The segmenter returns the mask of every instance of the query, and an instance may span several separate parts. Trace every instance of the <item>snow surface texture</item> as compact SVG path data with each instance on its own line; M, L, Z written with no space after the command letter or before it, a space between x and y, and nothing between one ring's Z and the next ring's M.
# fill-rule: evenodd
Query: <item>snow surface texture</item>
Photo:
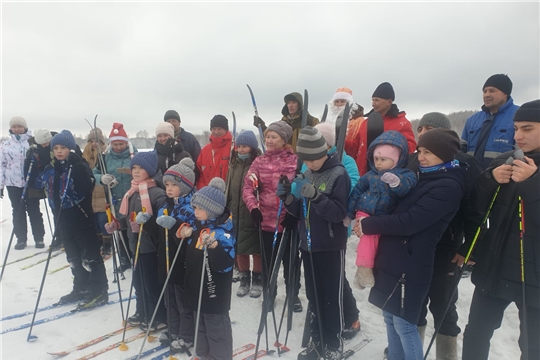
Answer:
M39 338L31 343L27 342L28 328L0 335L0 349L1 359L54 359L47 352L63 351L122 327L122 322L119 304L113 304L35 326L31 333ZM42 254L7 266L1 285L1 317L34 310L45 262L25 270L20 268L46 257ZM367 302L369 290L362 291L352 288L359 308L362 330L350 344L355 344L365 337L374 339L358 354L351 359L382 359L386 341L386 330L380 310ZM233 299L230 313L235 348L250 342L256 342L262 299L253 299L248 296L241 298L235 296L239 283L234 283L233 288ZM490 359L519 359L520 353L518 345L519 327L517 308L513 304L507 309L501 329L496 331L491 343ZM39 307L55 303L61 296L71 291L72 281L71 271L67 268L52 274L48 274ZM282 355L281 359L295 359L301 350L300 346L307 302L305 295L305 289L302 284L300 296L304 306L304 312L294 314L293 326L288 342L291 352ZM474 288L469 279L462 279L459 291L458 311L460 316L459 325L464 331ZM6 196L1 202L1 220L7 219L1 224L2 244L2 263L12 230L10 203ZM127 344L130 348L125 352L115 349L99 356L95 359L125 359L138 353L142 342L142 338ZM121 333L98 344L63 357L67 360L78 358L121 340ZM349 240L347 258L347 274L351 284L355 273L355 251L358 238L353 235ZM29 224L28 247L21 251L11 249L8 262L33 254L38 251L34 247ZM276 304L276 315L278 320L286 297L282 275L279 280ZM1 331L32 321L32 316L28 315L17 319L0 321ZM39 312L35 320L68 311L75 306L68 305L60 308ZM56 269L66 264L65 254L51 258L49 270ZM131 274L129 269L121 282L123 299L128 297ZM106 265L110 291L118 290L112 282L112 260L107 260ZM51 238L43 200L41 206L47 232L45 242L48 248ZM433 332L432 319L430 316L426 339L426 346ZM269 345L276 341L273 325L269 325ZM138 334L141 330L136 329L126 332L126 338ZM158 345L157 339L153 344L146 343L145 350ZM176 359L188 359L187 355L176 354ZM253 351L236 356L235 360L245 357ZM435 348L430 353L429 359L435 359ZM260 349L265 349L264 332ZM109 300L118 300L118 294L113 294ZM284 342L285 334L283 329L280 341ZM462 333L458 345L461 354ZM269 315L268 323L273 324ZM130 309L135 309L133 301ZM278 358L276 353L270 357Z

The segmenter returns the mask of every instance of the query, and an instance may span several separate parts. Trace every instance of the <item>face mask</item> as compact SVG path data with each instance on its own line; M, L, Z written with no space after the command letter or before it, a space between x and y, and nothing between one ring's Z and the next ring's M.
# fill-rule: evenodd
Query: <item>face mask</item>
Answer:
M247 159L252 155L248 153L246 154L238 154L238 158L243 161L247 160Z

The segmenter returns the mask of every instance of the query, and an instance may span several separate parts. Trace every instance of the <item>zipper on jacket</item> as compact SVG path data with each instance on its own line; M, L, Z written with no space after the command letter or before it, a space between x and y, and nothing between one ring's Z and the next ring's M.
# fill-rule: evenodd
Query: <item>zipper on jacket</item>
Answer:
M403 317L405 313L405 306L404 302L405 298L405 284L406 282L405 277L405 273L403 273L401 278L399 279L398 283L401 284L401 289L400 308L400 316Z

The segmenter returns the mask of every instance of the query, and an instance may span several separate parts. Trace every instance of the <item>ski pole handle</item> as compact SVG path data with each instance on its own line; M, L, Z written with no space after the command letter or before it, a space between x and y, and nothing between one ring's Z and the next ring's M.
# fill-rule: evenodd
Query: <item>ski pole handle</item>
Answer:
M110 207L111 206L107 204L106 207L106 212L108 223L111 223L113 219Z

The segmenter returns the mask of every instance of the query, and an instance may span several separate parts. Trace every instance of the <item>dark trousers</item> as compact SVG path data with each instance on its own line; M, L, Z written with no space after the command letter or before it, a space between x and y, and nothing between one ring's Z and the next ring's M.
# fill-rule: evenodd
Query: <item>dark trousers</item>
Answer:
M62 233L64 240L64 246L67 260L70 265L72 273L74 277L73 284L74 289L83 291L88 290L95 294L98 294L108 289L108 281L106 276L105 267L100 252L100 241L95 231L93 224L90 227L81 229L71 229L62 223Z
M133 285L136 291L137 299L136 304L137 312L145 318L149 322L158 303L159 296L162 288L158 279L158 264L157 253L151 252L152 253L139 254L136 266L132 274L133 278ZM160 301L158 311L156 314L155 320L166 324L166 313L163 302ZM141 275L142 277L142 284L141 281Z
M269 269L267 282L269 280L281 241L282 234L278 233L277 240L273 250L272 245L275 233L271 232L262 231L265 256L263 260L263 266L265 266ZM291 267L290 260L290 239L285 236L287 239L285 250L282 259L284 279L288 290L289 287L289 271ZM298 296L300 287L300 261L298 249L297 249L293 255L293 263L292 265L297 267L296 275L296 279L292 279L295 283L293 296ZM263 284L266 288L267 283Z
M345 328L351 327L353 323L359 319L359 310L356 303L356 300L353 295L352 290L344 272L343 279L344 280L343 285L343 306L344 322Z
M229 313L227 312L222 314L211 314L201 313L199 323L197 344L196 353L199 357L204 356L214 360L232 360L233 358L232 354L233 350L232 331ZM196 319L196 312L192 312L195 319Z
M483 360L489 358L490 341L495 330L501 326L502 321L505 310L511 302L503 299L483 295L479 289L475 288L471 305L468 322L464 332L463 345L462 360ZM532 307L529 303L527 307L528 337L528 360L536 360L540 359L540 310L538 307ZM520 326L520 331L519 344L522 354L524 347L524 335L523 310L522 301L515 302L519 310Z
M26 194L25 198L21 203L21 197L23 192L23 188L8 186L6 187L12 208L12 221L14 232L18 242L27 242L27 213L30 220L34 241L43 241L45 231L39 204L40 198L29 198L28 194Z
M195 328L193 315L192 311L184 307L185 291L179 284L168 284L169 292L169 296L165 298L165 304L169 312L170 322L168 325L169 329L169 333L175 335L185 341L194 342L194 330Z
M316 305L316 297L318 302L325 344L330 348L335 349L342 349L342 344L341 333L343 329L343 291L345 255L345 250L318 252L309 252L301 250L302 259L304 266L304 273L306 290L306 294L309 301L308 311L310 311L310 318L311 338L316 342L320 341L319 320ZM312 272L311 257L313 258L313 266L314 272ZM314 279L316 286L316 292L314 285Z

